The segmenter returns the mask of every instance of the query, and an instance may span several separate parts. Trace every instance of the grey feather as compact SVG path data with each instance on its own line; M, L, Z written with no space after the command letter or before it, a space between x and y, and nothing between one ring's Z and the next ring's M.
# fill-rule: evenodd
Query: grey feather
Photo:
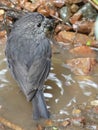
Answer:
M22 17L21 19L16 22L9 36L8 37L6 48L6 53L8 64L12 74L18 83L21 89L25 95L28 101L31 101L36 95L36 91L40 92L43 88L44 83L50 71L51 63L51 49L50 40L46 37L46 33L47 25L49 26L49 23L51 26L51 20L50 20L46 18L42 15L38 13L33 13ZM39 94L39 100L43 101L43 97L42 94ZM43 115L43 117L49 117L44 115ZM44 112L40 112L44 114L46 113ZM45 103L41 103L43 104L45 105ZM46 110L46 106L42 106L45 107ZM39 104L38 108L40 106ZM40 25L41 23L41 27Z

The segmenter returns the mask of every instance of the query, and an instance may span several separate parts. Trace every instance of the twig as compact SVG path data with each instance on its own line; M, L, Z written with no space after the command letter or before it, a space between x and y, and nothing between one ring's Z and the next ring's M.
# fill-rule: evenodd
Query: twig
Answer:
M98 11L98 5L95 4L95 3L90 0L87 1L90 2Z
M63 20L62 19L57 17L58 16L52 15L50 15L51 17L57 19L59 21L63 22Z
M5 119L1 117L0 118L0 123L1 123L6 126L14 130L23 130L20 126L16 125Z

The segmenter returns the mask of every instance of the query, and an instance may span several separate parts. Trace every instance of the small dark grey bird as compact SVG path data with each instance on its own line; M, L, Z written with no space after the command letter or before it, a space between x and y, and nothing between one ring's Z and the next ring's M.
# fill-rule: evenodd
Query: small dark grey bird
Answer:
M53 20L51 19L49 19L42 15L36 12L32 13L29 13L17 20L12 29L8 37L6 47L5 53L7 58L8 65L12 74L19 85L21 90L22 90L26 97L28 101L31 101L33 105L33 117L34 119L45 118L49 118L49 113L47 109L46 104L43 93L43 88L45 80L47 77L50 71L51 63L51 49L50 40L47 36L48 33L47 32L52 29L53 25Z

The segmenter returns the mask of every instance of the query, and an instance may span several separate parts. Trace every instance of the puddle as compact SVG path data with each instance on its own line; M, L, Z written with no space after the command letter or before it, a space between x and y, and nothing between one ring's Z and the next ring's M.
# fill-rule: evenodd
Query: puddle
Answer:
M85 104L92 100L96 98L96 95L98 95L98 77L97 73L98 71L92 75L86 76L77 76L72 73L69 69L64 66L66 58L68 58L68 56L65 49L64 54L53 54L51 72L45 84L46 88L45 93L44 93L48 109L51 113L51 119L58 122L61 121L65 120L65 118L69 118L72 117L72 111L74 107L80 104ZM35 130L36 124L32 119L32 108L31 103L26 101L25 97L21 91L20 90L17 84L11 76L6 64L6 59L4 53L4 44L3 44L1 45L0 46L0 109L0 116L5 118L10 121L20 126L26 130ZM79 127L78 130L80 130Z

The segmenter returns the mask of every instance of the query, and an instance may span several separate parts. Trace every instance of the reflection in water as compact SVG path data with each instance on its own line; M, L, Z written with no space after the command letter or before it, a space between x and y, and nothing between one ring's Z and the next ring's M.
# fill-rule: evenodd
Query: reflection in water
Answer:
M60 88L60 92L62 96L64 92L64 90L62 84L62 82L57 78L55 73L50 73L48 79L49 79L55 82L55 84Z
M98 90L98 84L97 84L93 81L88 79L84 79L86 80L78 81L79 85L82 90L84 94L84 95L88 96L92 95L93 90L92 92L91 89L91 88L95 88L93 89Z
M73 81L71 74L67 75L62 74L63 78L64 77L66 81L65 84L66 82L66 86L68 86L76 82L75 81L74 79Z
M81 88L84 89L86 88L84 87L90 86L96 89L98 89L98 85L94 82L88 79L86 79L82 81L78 81L78 83L79 83Z
M53 57L53 64L51 69L51 73L49 75L48 79L45 83L45 88L46 86L45 92L44 94L46 98L47 106L50 112L51 112L51 116L53 120L60 121L70 117L72 112L73 107L78 104L87 103L88 99L90 102L90 99L95 98L95 96L98 90L98 81L97 76L76 76L71 73L69 69L64 66L63 65L67 57L67 55L65 59L64 56L63 54L63 56L59 54L54 54ZM0 110L0 116L4 117L9 120L21 126L27 130L33 130L34 128L35 123L34 122L32 119L32 110L31 103L27 102L22 92L20 91L18 86L10 74L7 67L4 52L4 45L0 45L0 106L2 106L2 108ZM65 51L66 55L68 54Z

